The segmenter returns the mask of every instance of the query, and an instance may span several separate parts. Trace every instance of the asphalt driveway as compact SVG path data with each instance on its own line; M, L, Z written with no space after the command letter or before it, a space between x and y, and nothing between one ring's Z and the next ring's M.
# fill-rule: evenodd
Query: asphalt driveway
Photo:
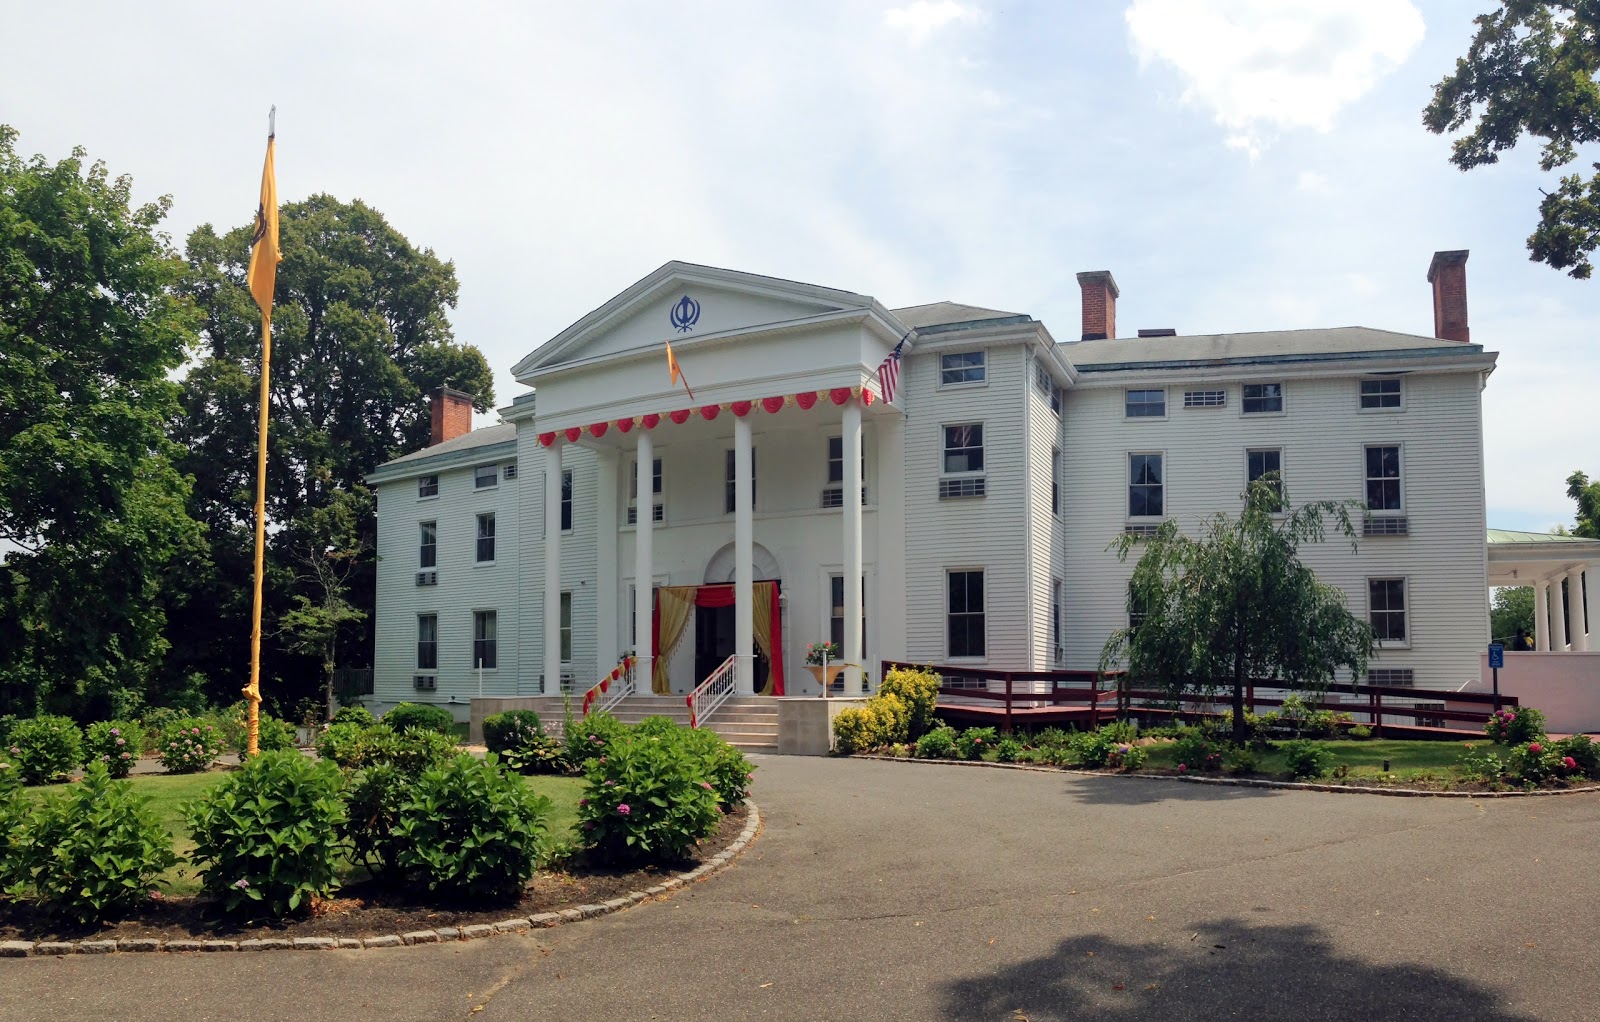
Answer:
M257 1020L980 1019L1013 1022L1077 1019L1448 1019L1454 1022L1600 1019L1599 798L1590 795L1514 800L1404 799L1207 787L1169 782L857 761L763 757L754 792L767 820L763 834L733 868L668 900L533 936L381 951L0 960L0 1020L30 1020Z

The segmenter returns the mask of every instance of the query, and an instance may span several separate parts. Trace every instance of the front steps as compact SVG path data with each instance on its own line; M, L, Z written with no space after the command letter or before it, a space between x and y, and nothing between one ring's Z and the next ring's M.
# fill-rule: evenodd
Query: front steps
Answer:
M778 705L772 698L757 696L731 696L714 711L708 723L709 727L730 743L744 750L754 752L776 752L778 747ZM634 695L626 698L610 711L619 720L630 725L651 716L664 716L687 728L690 714L684 696ZM559 733L563 724L564 701L558 696L521 697L515 701L519 707L531 708L538 713L547 731ZM581 707L581 695L572 700L571 709L576 716Z

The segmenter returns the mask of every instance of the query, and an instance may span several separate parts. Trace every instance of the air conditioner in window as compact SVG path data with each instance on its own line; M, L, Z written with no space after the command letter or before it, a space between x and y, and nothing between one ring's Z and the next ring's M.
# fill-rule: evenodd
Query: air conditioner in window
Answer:
M437 570L419 571L416 576L416 586L433 586L437 585Z
M414 689L418 691L434 691L436 688L436 675L424 675L420 674L414 676Z
M1399 515L1386 515L1384 516L1369 516L1364 520L1363 531L1364 536L1409 536L1408 517Z
M940 478L938 495L940 500L973 497L984 497L986 493L986 479L981 477Z

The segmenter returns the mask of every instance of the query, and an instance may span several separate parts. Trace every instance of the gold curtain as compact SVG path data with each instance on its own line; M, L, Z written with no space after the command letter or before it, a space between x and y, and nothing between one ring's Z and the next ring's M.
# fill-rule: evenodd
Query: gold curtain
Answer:
M771 696L777 673L777 666L773 661L771 628L773 601L776 583L768 581L754 583L752 595L753 621L753 634L755 645L769 660L769 670L765 685L758 694Z
M660 647L655 656L653 666L652 693L660 695L670 695L671 691L668 670L671 658L681 641L695 604L695 587L688 586L658 587L656 608L660 640Z

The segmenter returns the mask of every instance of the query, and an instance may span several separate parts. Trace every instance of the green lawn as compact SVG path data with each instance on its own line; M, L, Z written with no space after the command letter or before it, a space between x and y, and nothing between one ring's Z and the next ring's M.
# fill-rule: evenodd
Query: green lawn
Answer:
M1390 761L1390 777L1396 779L1431 777L1456 777L1455 767L1467 751L1462 741L1338 740L1321 743L1335 754L1335 765L1344 764L1352 777L1377 777L1383 774L1382 766L1385 759ZM1176 767L1174 745L1167 743L1148 747L1150 767ZM1259 754L1258 772L1271 774L1284 774L1288 772L1283 753L1275 751ZM1474 745L1486 747L1490 744L1486 738Z
M142 775L129 778L136 791L151 798L151 804L174 837L174 847L179 856L186 858L194 846L183 817L182 806L224 779L226 772L214 770L206 773L183 775ZM543 775L523 778L528 787L537 794L547 796L552 801L549 836L554 840L575 839L577 830L577 802L582 796L583 778ZM199 879L193 867L186 860L165 874L169 893L188 895L199 891ZM66 790L70 785L50 785L25 790L28 795L38 797ZM344 871L348 876L352 869L347 863Z

